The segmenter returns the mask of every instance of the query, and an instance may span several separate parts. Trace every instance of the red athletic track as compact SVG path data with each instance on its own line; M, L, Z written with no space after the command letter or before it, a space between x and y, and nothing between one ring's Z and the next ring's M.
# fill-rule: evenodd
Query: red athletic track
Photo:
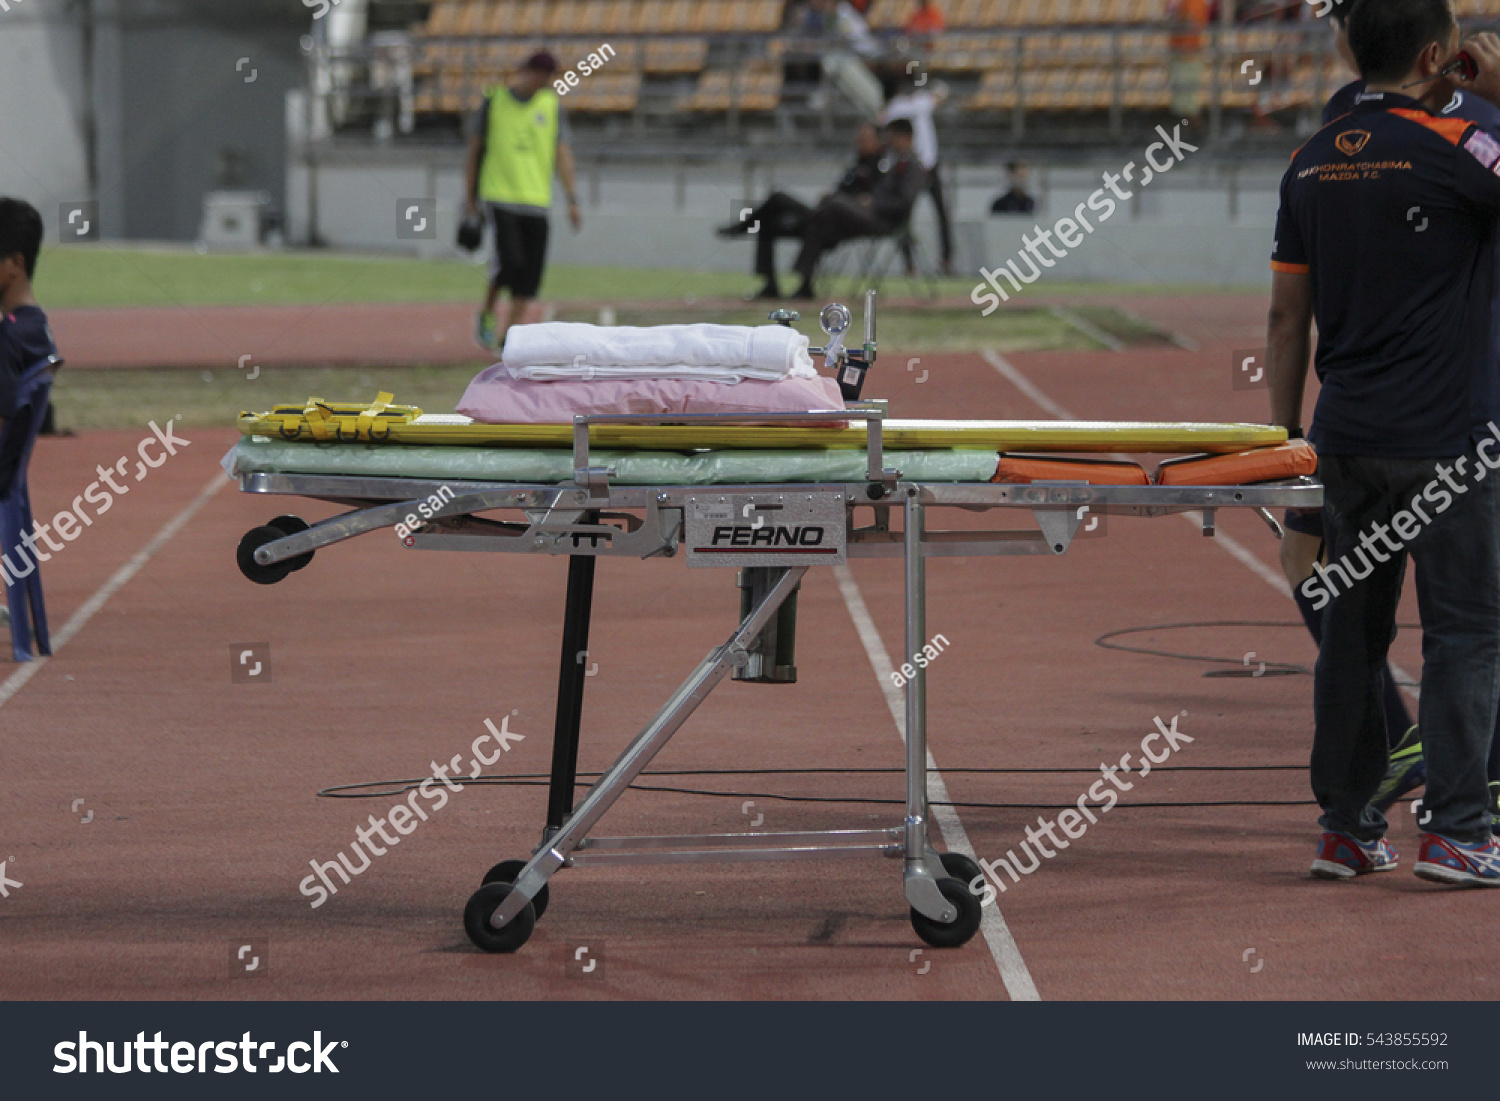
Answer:
M563 560L405 552L388 533L337 546L275 588L253 587L233 567L233 547L245 529L285 510L324 514L292 502L246 497L227 485L0 712L5 777L0 856L22 886L0 901L0 998L1006 998L986 941L917 958L895 861L566 870L553 880L552 907L521 954L490 958L470 949L458 922L463 903L493 860L528 854L542 823L542 789L469 788L316 912L296 890L310 859L332 860L367 814L395 802L318 800L328 784L423 775L514 709L510 727L526 736L492 771L546 771L565 568ZM1416 827L1403 809L1392 833L1407 867L1374 880L1331 886L1306 877L1316 831L1311 808L1116 809L999 902L1042 999L1496 998L1495 896L1433 889L1410 876ZM1065 557L932 561L928 630L951 641L930 675L932 748L940 767L1095 767L1136 748L1158 714L1194 738L1172 764L1300 764L1308 755L1310 678L1202 679L1200 665L1097 649L1093 637L1116 628L1185 620L1296 620L1292 602L1181 519L1111 519L1105 539L1078 541ZM659 757L656 768L898 766L900 740L833 576L814 570L803 591L797 687L724 685ZM681 561L600 561L581 767L600 769L734 620L733 572L688 570ZM1256 346L1261 302L1201 298L1133 303L1203 345L1201 351L1015 355L1009 361L1062 407L1086 418L1264 419L1265 393L1231 391L1229 350ZM232 433L193 430L188 451L149 476L45 567L54 630L202 489ZM874 385L901 415L1035 418L1043 413L981 356L922 356L928 379L893 369ZM32 466L36 512L55 512L140 436L93 432L77 440L42 440ZM612 834L746 829L739 800L637 793L604 820ZM1139 780L1128 800L1306 799L1304 774L1159 774ZM1313 649L1300 628L1179 631L1153 640L1164 648L1310 663ZM1072 803L1094 776L947 775L955 800ZM687 777L653 782L733 790L900 797L897 777ZM895 824L901 809L756 801L769 829ZM857 561L852 570L889 652L900 644L901 592L897 561ZM1015 848L1036 811L959 810L980 857ZM231 685L230 650L270 642L274 683ZM1274 567L1275 543L1254 515L1220 513L1220 529ZM230 980L231 945L269 938L269 973ZM606 953L602 977L568 979L562 956L579 944ZM1419 669L1413 631L1397 641L1398 662ZM69 807L79 797L96 816L85 826Z

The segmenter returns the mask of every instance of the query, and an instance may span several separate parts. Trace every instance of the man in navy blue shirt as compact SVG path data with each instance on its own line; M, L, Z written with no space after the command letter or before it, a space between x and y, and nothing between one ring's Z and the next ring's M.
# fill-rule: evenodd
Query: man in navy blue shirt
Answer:
M1424 782L1425 774L1419 726L1413 724L1388 665L1383 677L1383 692L1390 757L1387 773L1372 803L1383 812L1401 796ZM1321 556L1324 545L1321 512L1289 510L1285 519L1287 535L1282 544L1282 563L1302 615L1316 643L1321 643L1321 614L1311 610L1311 601L1300 591L1300 583L1311 575L1313 563ZM1448 102L1437 113L1472 122L1500 141L1500 109L1469 91L1454 89ZM1487 768L1491 830L1500 837L1500 719L1498 719ZM1322 121L1325 125L1349 113L1366 85L1358 78L1336 91L1323 110ZM1347 22L1354 0L1347 0L1331 11L1337 53L1350 69L1358 72L1348 45ZM1495 330L1496 369L1500 371L1500 298L1497 298L1492 324ZM1500 266L1500 246L1495 255Z
M1428 771L1418 876L1441 882L1500 887L1500 844L1490 832L1485 771L1500 694L1500 477L1486 477L1500 467L1500 380L1491 343L1496 221L1500 214L1500 143L1471 122L1435 113L1452 95L1438 75L1458 49L1458 30L1446 0L1367 0L1349 14L1349 44L1366 85L1349 112L1318 132L1298 151L1282 182L1275 248L1268 348L1274 422L1299 435L1311 320L1318 321L1316 368L1322 386L1309 437L1319 452L1328 558L1300 588L1325 615L1315 682L1315 731L1311 776L1324 830L1312 871L1319 877L1342 879L1397 866L1382 813L1370 805L1388 765L1382 679L1408 554L1415 558L1425 657L1420 722ZM1487 34L1465 44L1481 70L1471 91L1500 100L1500 39Z
M32 285L43 234L43 222L36 209L24 201L11 198L0 198L0 422L10 423L14 418L17 386L23 373L56 352L46 317L33 294ZM0 492L8 487L19 459L19 454L0 454ZM24 431L9 433L18 448Z

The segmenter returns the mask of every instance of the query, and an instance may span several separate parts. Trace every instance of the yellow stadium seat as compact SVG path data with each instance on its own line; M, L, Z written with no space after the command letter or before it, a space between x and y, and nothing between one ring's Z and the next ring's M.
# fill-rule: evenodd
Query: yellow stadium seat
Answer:
M736 87L736 73L721 71L704 72L694 92L680 101L679 106L681 110L709 112L727 111L733 103L741 110L762 111L774 109L780 102L782 78L780 71L746 70L739 73Z
M637 34L646 34L662 32L663 14L668 0L640 0L634 11L631 32Z
M632 111L638 105L641 80L639 72L631 71L614 73L606 71L586 76L579 86L571 90L563 100L564 104L569 110L617 113Z
M868 21L871 27L878 30L902 28L915 10L915 0L875 0L867 14ZM946 6L943 11L947 16ZM950 5L952 0L946 0Z
M692 0L667 0L662 13L660 24L651 29L659 33L680 33L687 30L698 5Z
M491 0L470 0L461 13L454 34L465 37L483 35L487 27L493 8Z
M545 35L550 9L550 0L523 0L516 12L515 24L510 33L518 36L537 37Z
M482 33L491 37L510 35L515 22L520 0L496 0L491 9Z
M770 33L780 29L784 20L785 0L753 0L749 25L745 27L746 31L757 33Z
M708 41L701 38L647 38L642 65L648 73L694 73L703 71L703 62L708 58Z
M1007 10L1010 5L1006 0L983 0L973 16L975 28L991 28L1004 25L1009 21L1007 17Z
M984 0L946 0L942 7L946 24L949 28L969 28L979 26L979 18Z
M1017 102L1015 74L1012 69L986 71L982 76L979 89L965 104L966 109L979 110L1003 110L1013 108Z
M427 22L420 30L421 34L430 37L448 36L454 34L458 22L462 15L466 5L458 0L439 0L431 8Z

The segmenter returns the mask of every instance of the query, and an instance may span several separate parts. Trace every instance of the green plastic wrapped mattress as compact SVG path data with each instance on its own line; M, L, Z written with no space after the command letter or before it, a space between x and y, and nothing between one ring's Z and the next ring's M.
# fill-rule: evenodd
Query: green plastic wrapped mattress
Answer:
M554 484L572 482L574 469L571 450L448 446L401 446L337 443L287 442L260 437L247 437L225 455L222 466L232 478L249 473L292 473ZM767 483L860 482L867 480L867 457L862 450L729 450L701 452L590 450L590 464L615 468L614 483L628 485L701 485ZM906 480L929 482L988 482L995 473L999 457L994 450L886 451L885 465L898 469Z

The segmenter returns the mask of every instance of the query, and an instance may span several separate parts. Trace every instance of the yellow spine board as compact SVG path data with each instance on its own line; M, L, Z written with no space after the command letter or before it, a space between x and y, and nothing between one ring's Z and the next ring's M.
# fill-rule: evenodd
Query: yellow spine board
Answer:
M1253 424L1114 422L886 420L883 432L884 446L892 450L977 449L1041 453L1228 453L1285 443L1285 429ZM414 424L422 410L390 404L391 395L383 393L374 405L312 401L304 406L278 406L268 413L242 413L237 422L242 433L291 440L343 442L388 442L392 444L564 448L572 447L572 425ZM866 447L866 427L860 423L841 428L761 425L591 425L590 445L605 448L641 450L814 449L852 450Z

